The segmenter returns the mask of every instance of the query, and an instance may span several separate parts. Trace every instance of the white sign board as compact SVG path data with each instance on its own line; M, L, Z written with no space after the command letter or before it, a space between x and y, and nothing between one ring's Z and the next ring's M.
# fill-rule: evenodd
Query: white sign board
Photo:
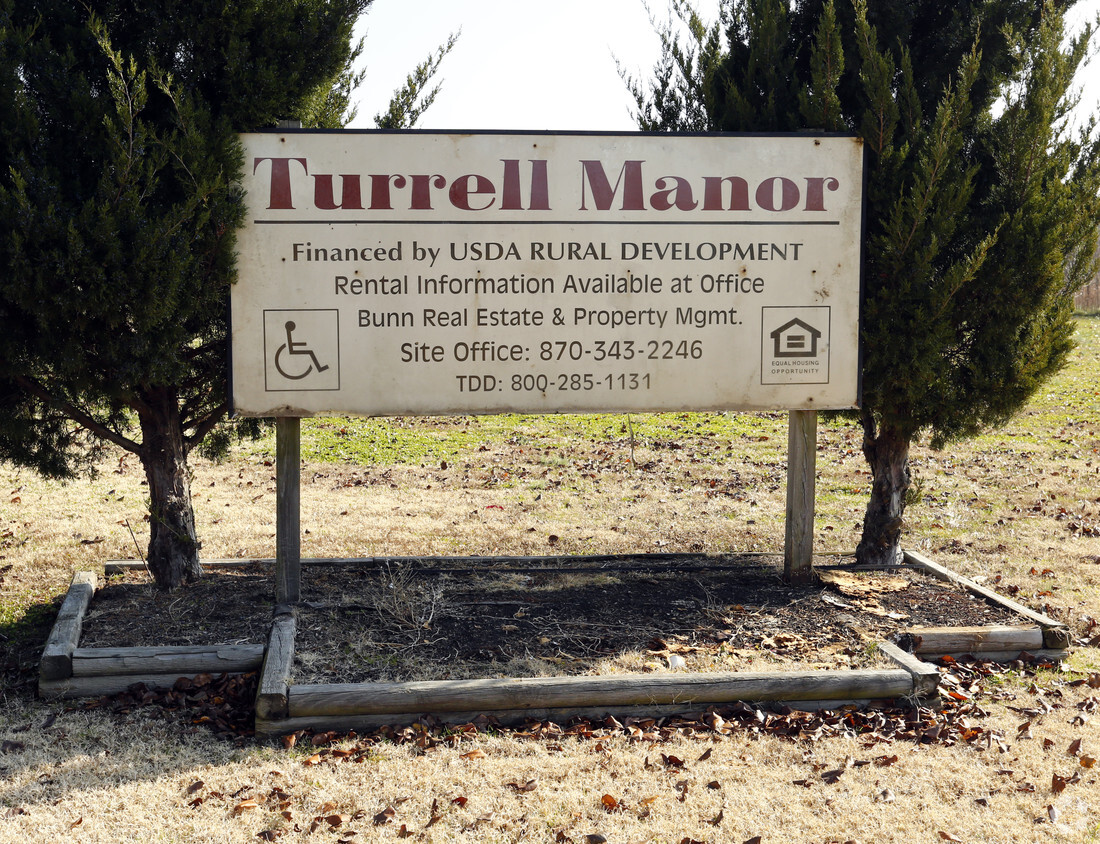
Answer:
M232 292L232 402L238 415L300 416L331 411L373 415L518 412L849 408L859 402L858 319L863 147L856 138L832 136L725 136L283 131L243 135L248 222L239 239L239 279Z

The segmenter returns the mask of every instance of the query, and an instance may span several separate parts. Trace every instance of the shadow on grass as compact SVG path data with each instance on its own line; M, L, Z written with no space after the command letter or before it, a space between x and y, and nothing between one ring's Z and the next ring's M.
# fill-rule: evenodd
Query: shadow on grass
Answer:
M41 654L64 596L59 596L53 599L30 604L22 608L9 606L4 608L3 619L0 623L0 695L13 695L30 700L34 698L38 676L38 666Z

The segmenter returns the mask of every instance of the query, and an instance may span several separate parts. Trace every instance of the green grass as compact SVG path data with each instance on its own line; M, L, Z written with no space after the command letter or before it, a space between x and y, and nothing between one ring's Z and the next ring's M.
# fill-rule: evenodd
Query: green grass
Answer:
M512 414L482 416L367 418L345 416L304 419L302 425L302 459L310 461L367 465L422 465L452 459L463 453L504 445L564 450L578 443L605 444L628 449L632 432L636 449L670 442L691 443L716 440L721 443L770 443L762 451L775 451L774 439L786 437L786 413L663 413L657 414L605 414L532 415ZM274 432L270 429L263 438L244 447L244 452L270 457L274 454Z

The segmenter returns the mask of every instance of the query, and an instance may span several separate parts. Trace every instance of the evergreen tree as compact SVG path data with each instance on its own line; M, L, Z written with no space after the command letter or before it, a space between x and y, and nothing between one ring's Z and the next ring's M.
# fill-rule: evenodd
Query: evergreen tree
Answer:
M1073 74L1085 55L1092 29L1066 39L1063 14L1072 1L1039 3L1028 0L969 0L948 4L933 0L723 0L719 20L708 26L685 0L673 0L684 28L662 27L662 56L648 85L627 79L637 103L639 126L653 130L767 131L822 130L858 132L867 146L869 167L861 338L864 350L863 399L858 415L873 482L857 554L861 562L890 565L898 559L906 495L910 485L909 448L923 434L937 448L1007 421L1064 362L1072 346L1072 295L1092 274L1100 200L1100 158L1091 125L1075 134L1069 127Z
M372 0L245 0L233 3L113 0L0 0L0 157L0 456L57 478L68 478L94 463L98 446L106 441L139 455L149 484L150 536L148 563L158 585L169 589L200 576L187 455L224 420L227 408L227 315L229 286L235 278L235 235L244 211L238 176L243 164L237 133L274 126L279 118L301 119L306 126L340 126L348 117L349 92L360 79L351 68L360 51L351 38L353 24Z

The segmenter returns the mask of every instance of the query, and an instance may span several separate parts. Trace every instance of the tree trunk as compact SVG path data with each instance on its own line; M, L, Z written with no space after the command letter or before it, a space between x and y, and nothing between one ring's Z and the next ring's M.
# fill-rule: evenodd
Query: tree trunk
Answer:
M911 480L908 461L910 439L897 429L887 426L877 427L871 412L865 409L860 417L864 432L862 451L872 471L873 479L871 493L866 509L861 540L856 551L857 561L862 564L881 566L898 565L902 555L900 542L906 494Z
M148 554L148 565L158 587L167 590L198 579L202 574L198 556L199 544L196 539L195 522L190 487L190 477L178 403L172 389L160 388L145 391L143 397L146 407L139 414L143 438L141 456L148 483L150 498L150 538Z

